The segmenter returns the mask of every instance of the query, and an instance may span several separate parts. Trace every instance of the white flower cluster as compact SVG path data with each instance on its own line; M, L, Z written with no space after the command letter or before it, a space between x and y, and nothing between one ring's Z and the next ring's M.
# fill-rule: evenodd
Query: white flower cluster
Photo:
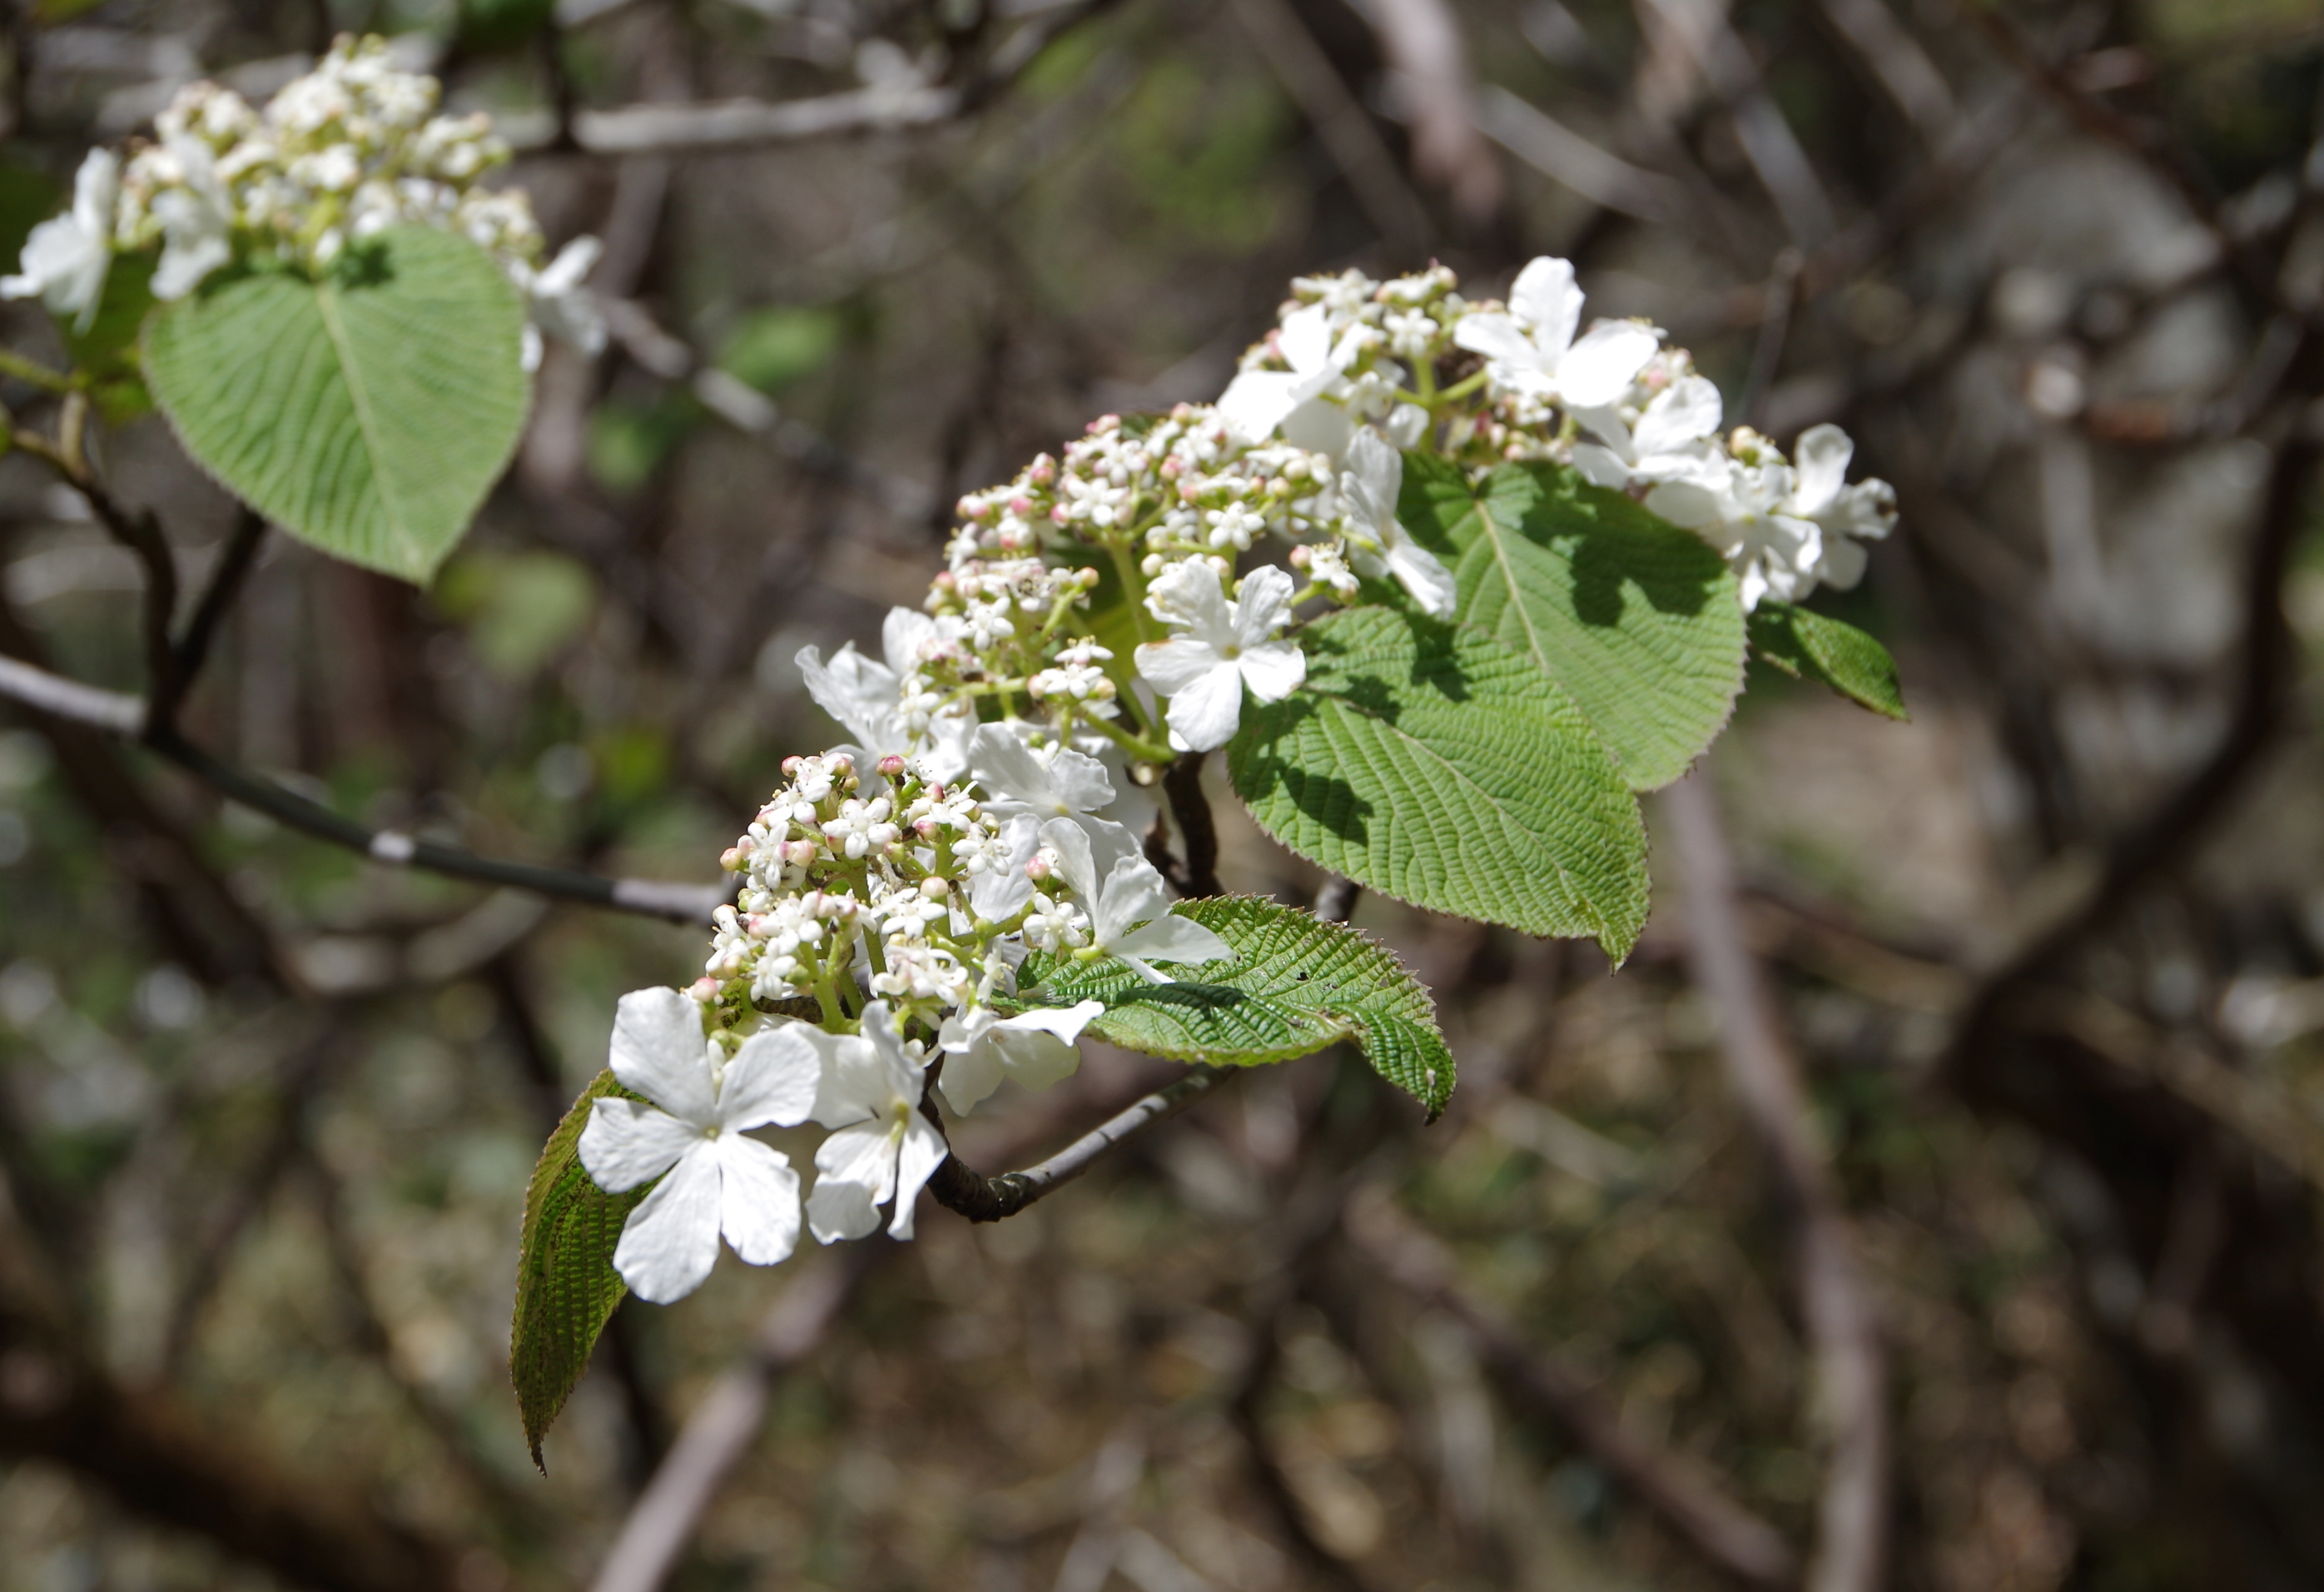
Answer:
M1463 301L1443 268L1379 284L1358 273L1296 281L1277 333L1252 350L1219 406L1243 436L1304 440L1343 456L1350 430L1370 421L1401 448L1428 437L1446 455L1473 467L1536 457L1568 462L1597 485L1637 495L1655 513L1703 536L1738 572L1747 609L1766 597L1796 602L1821 584L1851 588L1866 567L1862 541L1884 537L1895 523L1895 494L1883 481L1845 482L1853 443L1835 426L1817 426L1799 439L1795 463L1748 427L1721 437L1721 399L1684 350L1665 347L1661 330L1636 320L1582 325L1583 299L1568 262L1540 257L1518 274L1507 305ZM1435 380L1439 365L1458 356L1479 367L1443 387ZM1325 574L1344 594L1354 586L1322 547Z
M888 1204L891 1236L911 1236L914 1199L945 1157L943 1138L921 1109L929 1079L953 1110L970 1111L1008 1078L1042 1088L1073 1070L1080 1032L1104 1009L1097 1001L1003 1014L995 999L1014 993L1016 969L1032 951L1085 962L1111 957L1153 982L1169 982L1154 963L1201 964L1234 955L1211 930L1169 912L1166 886L1130 828L1101 814L1119 808L1105 764L1018 724L962 727L933 709L913 731L890 708L906 696L899 672L845 651L827 667L809 649L801 661L820 701L887 753L851 746L786 761L786 781L722 861L743 878L736 904L720 909L705 976L688 992L643 991L623 999L612 1058L615 1077L646 1099L598 1101L578 1147L592 1179L614 1192L669 1174L629 1217L613 1263L640 1296L662 1302L690 1292L710 1272L721 1232L746 1262L769 1264L791 1254L801 1221L798 1179L778 1152L739 1135L752 1127L814 1121L833 1131L816 1152L817 1182L805 1204L806 1226L823 1243L868 1236ZM909 670L911 647L943 643L928 616L900 610L888 626L897 662Z
M789 1254L800 1227L799 1182L781 1156L742 1134L765 1124L825 1126L805 1223L825 1243L870 1234L889 1205L890 1234L909 1236L913 1201L945 1153L923 1099L929 1082L955 1111L970 1110L1010 1077L1036 1088L1065 1075L1099 1003L1008 1013L1025 958L1116 958L1145 976L1232 954L1213 932L1170 912L1164 881L1139 846L1153 807L1143 788L1176 754L1222 746L1236 734L1244 697L1280 701L1305 681L1305 655L1283 632L1301 603L1359 601L1366 580L1397 582L1426 613L1453 614L1453 576L1397 522L1404 449L1426 449L1474 473L1506 460L1553 458L1707 538L1740 573L1745 604L1853 582L1895 512L1885 484L1844 482L1850 444L1831 426L1803 437L1795 465L1748 430L1720 438L1719 393L1654 328L1621 320L1585 329L1570 265L1539 259L1521 273L1508 306L1463 300L1442 267L1381 284L1354 273L1295 282L1295 299L1215 405L1182 404L1159 420L1106 416L1006 484L961 499L961 525L923 610L890 613L879 657L803 649L797 662L810 692L855 740L784 764L786 780L723 861L743 878L692 995L647 991L624 1000L613 1068L640 1100L601 1100L579 1146L592 1177L613 1191L669 1174L629 1218L614 1264L643 1298L676 1299L708 1274L722 1234L745 1260L762 1264ZM1268 535L1288 541L1290 568L1237 565Z
M314 70L281 88L262 111L212 82L190 84L155 118L156 139L134 150L125 164L109 150L91 150L78 171L72 209L35 227L25 246L21 273L0 280L0 297L41 297L53 313L86 329L97 311L113 255L159 249L151 290L163 301L183 297L233 261L273 260L309 273L324 269L350 245L398 223L456 231L488 252L527 298L527 366L537 361L539 329L564 337L594 353L604 338L604 323L580 283L599 252L595 238L576 239L544 268L542 236L522 190L483 189L479 179L509 158L485 115L439 115L437 80L397 69L382 40L341 38Z

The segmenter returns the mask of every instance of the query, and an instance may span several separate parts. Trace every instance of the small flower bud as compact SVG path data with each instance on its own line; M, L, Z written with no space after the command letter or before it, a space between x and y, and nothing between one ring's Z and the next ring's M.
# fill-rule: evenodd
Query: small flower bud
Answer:
M899 754L890 754L881 758L876 765L879 773L884 777L892 779L901 775L906 768L906 760Z
M918 888L922 896L929 901L942 900L950 893L950 883L942 877L931 876L921 881Z
M1045 882L1051 876L1052 869L1047 858L1037 854L1025 864L1024 871L1027 877L1037 884Z
M741 846L728 847L720 856L720 865L724 870L730 873L741 871L745 865L746 854Z

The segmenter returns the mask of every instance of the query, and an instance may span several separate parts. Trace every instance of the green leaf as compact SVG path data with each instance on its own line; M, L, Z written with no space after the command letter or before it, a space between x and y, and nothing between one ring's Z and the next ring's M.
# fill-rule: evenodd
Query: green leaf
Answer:
M609 1096L632 1097L607 1069L597 1076L570 1108L546 1144L527 1191L511 1347L512 1376L532 1458L540 1467L542 1439L585 1370L604 1326L627 1291L610 1260L630 1211L650 1192L650 1183L618 1196L599 1190L579 1161L577 1143L596 1099Z
M1741 686L1745 648L1744 625L1736 579L1718 553L1692 533L1664 521L1625 495L1591 486L1565 467L1543 462L1495 467L1473 488L1463 468L1428 454L1408 453L1397 514L1406 529L1453 568L1459 592L1459 616L1527 655L1571 696L1606 743L1633 790L1654 790L1680 776L1724 727Z
M1618 963L1635 942L1648 909L1644 832L1635 799L1579 708L1527 658L1472 626L1455 627L1378 606L1330 615L1299 634L1310 664L1305 688L1280 703L1246 703L1241 730L1228 747L1232 783L1263 829L1294 851L1382 893L1437 912L1499 923L1536 935L1595 936Z
M281 271L222 275L149 319L143 344L149 385L190 454L230 489L276 523L327 553L423 585L457 541L517 445L530 386L519 357L525 315L519 293L488 256L466 238L431 229L398 227L356 247L318 282Z
M1749 634L1753 648L1762 659L1794 677L1815 680L1870 710L1898 720L1908 720L1894 658L1877 639L1850 625L1791 604L1764 600L1750 616Z
M1236 949L1237 958L1185 968L1179 983L1154 986L1120 960L1028 959L1021 1005L1069 1005L1093 997L1108 1007L1089 1031L1124 1048L1174 1060L1221 1066L1251 1066L1294 1059L1351 1037L1379 1075L1422 1101L1432 1122L1443 1110L1454 1085L1454 1062L1440 1034L1428 993L1390 952L1356 930L1261 898L1231 896L1177 902L1173 911L1213 930Z

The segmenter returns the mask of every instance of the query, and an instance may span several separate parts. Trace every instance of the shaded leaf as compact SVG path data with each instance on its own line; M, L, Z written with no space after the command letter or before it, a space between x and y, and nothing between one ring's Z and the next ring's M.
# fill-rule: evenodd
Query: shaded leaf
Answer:
M1752 647L1762 659L1794 677L1816 680L1872 711L1897 720L1908 720L1895 661L1883 643L1857 627L1791 604L1764 600L1749 617Z
M1028 958L1019 1004L1067 1005L1093 997L1108 1007L1089 1031L1128 1049L1179 1060L1222 1066L1248 1066L1290 1060L1351 1037L1379 1074L1423 1102L1432 1121L1442 1112L1454 1084L1454 1062L1438 1031L1430 995L1392 954L1360 932L1262 898L1231 896L1178 902L1173 911L1213 930L1237 951L1236 959L1182 968L1180 982L1157 986L1117 959Z
M1327 616L1299 633L1310 666L1305 688L1280 703L1246 705L1241 730L1228 747L1233 785L1266 832L1302 856L1398 901L1542 935L1596 937L1618 963L1634 944L1647 912L1645 836L1635 800L1581 710L1526 657L1471 626L1452 626L1384 608L1365 606Z
M235 494L299 537L335 557L423 584L456 543L516 447L530 387L519 356L525 315L518 292L490 258L467 239L431 229L397 227L356 247L318 282L279 270L213 277L197 294L161 309L145 325L144 360L149 385L190 454Z
M584 1372L604 1326L627 1291L610 1261L629 1213L650 1191L650 1182L619 1196L599 1190L578 1159L577 1143L596 1099L610 1096L635 1098L606 1070L600 1073L570 1107L546 1144L529 1186L522 1227L511 1347L511 1373L532 1459L540 1466L542 1439Z
M1428 454L1407 454L1397 516L1411 533L1452 567L1459 590L1459 616L1528 656L1571 696L1613 754L1631 789L1653 790L1680 776L1724 727L1742 683L1745 634L1737 582L1722 559L1695 534L1668 523L1624 495L1593 486L1565 467L1542 462L1498 467L1473 487L1462 467Z

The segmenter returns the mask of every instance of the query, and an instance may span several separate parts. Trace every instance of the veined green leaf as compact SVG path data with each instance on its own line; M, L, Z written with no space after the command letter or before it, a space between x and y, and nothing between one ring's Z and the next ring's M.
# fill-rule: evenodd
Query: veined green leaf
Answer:
M1441 1114L1454 1085L1454 1063L1439 1032L1428 993L1392 954L1360 932L1262 898L1231 896L1178 902L1173 911L1210 928L1236 950L1237 958L1180 969L1180 981L1157 986L1119 960L1028 959L1020 997L1021 1005L1069 1004L1097 998L1108 1008L1088 1031L1122 1047L1174 1060L1220 1066L1250 1066L1289 1060L1352 1038L1379 1075L1422 1101L1432 1121Z
M540 1466L542 1439L587 1365L595 1343L627 1290L610 1261L628 1215L650 1189L650 1183L617 1196L598 1189L579 1160L577 1143L596 1099L609 1096L632 1097L609 1070L602 1071L574 1103L547 1143L527 1190L511 1347L512 1376L532 1458Z
M1407 453L1397 515L1407 530L1454 569L1462 618L1528 656L1571 696L1611 752L1632 790L1653 790L1680 776L1724 727L1742 682L1745 635L1737 582L1717 553L1694 534L1664 521L1625 495L1591 486L1568 467L1543 462L1501 466L1473 488L1462 467L1428 454Z
M1305 688L1279 703L1246 705L1241 730L1228 747L1231 782L1262 828L1294 851L1385 894L1435 911L1494 922L1541 936L1595 936L1618 963L1635 942L1647 912L1644 832L1635 799L1582 713L1532 660L1471 626L1452 626L1377 606L1330 615L1299 634L1310 664Z
M458 541L515 448L525 418L530 385L519 358L525 314L517 291L486 255L466 238L427 228L396 227L357 246L318 282L277 270L220 277L148 319L143 340L147 382L190 455L239 496L297 536L343 560L423 584Z
M1908 720L1894 658L1880 642L1857 627L1794 605L1764 600L1750 616L1749 634L1753 648L1762 659L1796 678L1812 679L1873 711L1897 720Z

